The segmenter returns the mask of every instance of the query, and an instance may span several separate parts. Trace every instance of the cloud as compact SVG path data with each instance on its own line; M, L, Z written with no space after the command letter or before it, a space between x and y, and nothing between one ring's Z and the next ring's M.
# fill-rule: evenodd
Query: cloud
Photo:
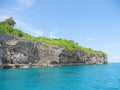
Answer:
M20 8L2 8L4 9L0 9L0 14L8 14L15 13L21 10Z
M9 18L9 16L0 16L0 21L3 21L7 18Z
M35 0L18 0L19 3L23 6L30 7L34 4Z
M42 36L44 34L40 31L42 30L37 29L32 27L26 23L18 20L15 20L17 24L16 27L22 29L24 32L34 36Z
M57 35L57 29L56 31L50 32L49 35L50 38L57 38L56 33Z
M120 55L114 55L116 56L111 56L109 60L109 62L120 62Z
M89 41L94 41L96 39L93 37L87 37L86 40Z
M35 2L35 0L16 0L16 2L14 1L15 2L15 5L13 5L11 3L6 6L5 4L3 8L0 8L0 14L7 14L8 15L8 14L10 15L10 14L15 14L18 13L19 11L23 11L27 7L27 8L33 6ZM8 1L7 3L9 3ZM16 6L15 6L16 5Z

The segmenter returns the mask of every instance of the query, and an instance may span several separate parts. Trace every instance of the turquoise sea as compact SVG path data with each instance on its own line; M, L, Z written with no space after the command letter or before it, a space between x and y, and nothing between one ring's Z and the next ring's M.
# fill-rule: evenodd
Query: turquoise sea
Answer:
M89 65L71 66L52 67L40 68L36 68L20 69L16 69L0 70L0 90L120 90L120 63L110 63L112 64L100 65Z

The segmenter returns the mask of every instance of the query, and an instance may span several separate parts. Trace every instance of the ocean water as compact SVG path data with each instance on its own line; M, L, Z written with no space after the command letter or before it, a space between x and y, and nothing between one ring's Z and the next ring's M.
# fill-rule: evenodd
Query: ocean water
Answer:
M100 65L89 65L71 66L53 67L52 68L48 67L44 68L37 68L19 69L14 69L4 70L0 70L0 90L120 90L120 64L118 63L115 64L111 63L112 64Z

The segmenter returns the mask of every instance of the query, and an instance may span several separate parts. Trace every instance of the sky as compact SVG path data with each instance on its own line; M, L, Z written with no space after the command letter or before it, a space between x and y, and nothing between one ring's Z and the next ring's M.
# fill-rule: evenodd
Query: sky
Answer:
M15 27L20 29L25 32L31 35L38 36L45 36L51 38L60 38L64 39L73 40L78 43L82 46L94 49L95 50L99 50L103 51L107 53L109 62L120 62L120 0L0 0L0 21L7 19L5 18L13 17L16 22L16 26Z

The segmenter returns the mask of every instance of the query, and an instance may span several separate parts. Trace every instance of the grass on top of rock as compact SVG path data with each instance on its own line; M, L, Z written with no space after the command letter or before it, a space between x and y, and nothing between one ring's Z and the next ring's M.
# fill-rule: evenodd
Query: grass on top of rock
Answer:
M90 48L86 48L78 45L79 44L73 41L74 40L59 39L55 39L44 37L38 37L32 36L26 33L25 33L19 29L14 28L14 24L16 24L14 20L12 18L8 18L10 19L6 19L5 21L0 22L0 33L5 33L5 34L14 36L24 38L29 40L43 42L47 44L57 45L63 47L68 50L81 50L85 52L86 53L92 53L100 56L104 56L102 55L106 56L106 53L105 53L101 51L97 51Z

